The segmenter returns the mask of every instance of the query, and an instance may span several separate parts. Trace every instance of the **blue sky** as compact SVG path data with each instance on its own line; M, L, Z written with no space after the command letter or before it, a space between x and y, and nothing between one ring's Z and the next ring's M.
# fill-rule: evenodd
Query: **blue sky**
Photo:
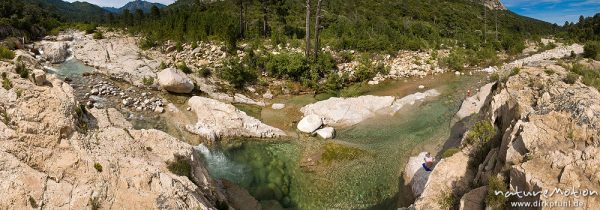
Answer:
M592 16L597 13L600 13L600 0L500 0L508 9L518 14L534 18L561 25L563 25L565 21L577 22L580 15L587 16Z
M123 6L127 3L134 0L65 0L69 2L82 1L86 1L99 6L104 7L116 7L118 8ZM161 3L167 5L172 3L176 1L174 0L147 0L145 1Z

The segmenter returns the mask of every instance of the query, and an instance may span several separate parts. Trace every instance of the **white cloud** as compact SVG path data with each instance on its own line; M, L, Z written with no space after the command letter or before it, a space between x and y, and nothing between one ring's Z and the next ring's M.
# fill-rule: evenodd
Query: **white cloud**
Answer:
M65 1L71 2L80 1L84 1L103 7L121 7L133 0L67 0ZM163 4L168 5L174 2L176 0L146 0L146 1L159 3Z

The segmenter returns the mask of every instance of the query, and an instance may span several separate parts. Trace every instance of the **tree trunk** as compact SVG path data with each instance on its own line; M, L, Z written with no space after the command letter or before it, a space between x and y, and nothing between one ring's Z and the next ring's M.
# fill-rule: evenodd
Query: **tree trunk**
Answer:
M243 0L238 0L240 12L239 10L239 21L240 27L239 25L240 31L240 37L244 37L244 28L245 30L244 23L244 15Z
M315 39L314 50L315 62L318 58L319 46L319 39L320 21L320 14L321 10L322 0L318 0L316 13L315 22Z
M263 15L262 19L263 25L263 36L266 37L267 37L268 33L267 31L268 29L268 24L267 15L268 11L267 6L267 0L263 0L261 1L262 5L262 9Z
M485 5L485 0L483 0L482 3L483 3L484 15L484 33L483 31L484 39L484 43L487 43L487 7Z
M306 0L306 24L305 29L306 27L305 42L306 45L305 50L305 57L308 59L310 55L310 46L311 48L310 39L310 13L311 15L310 8L310 0Z

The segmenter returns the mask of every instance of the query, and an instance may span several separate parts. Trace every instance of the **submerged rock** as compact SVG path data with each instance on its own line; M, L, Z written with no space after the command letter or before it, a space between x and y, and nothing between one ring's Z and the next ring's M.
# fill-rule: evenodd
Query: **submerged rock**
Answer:
M281 130L267 125L239 110L232 105L208 98L195 96L189 99L188 104L197 115L198 121L196 124L186 126L187 130L191 132L212 140L216 140L222 137L236 137L241 136L245 137L270 138L285 136L285 133Z
M194 88L194 84L192 80L184 73L179 70L172 68L168 68L158 73L158 81L161 87L170 92L179 93L190 93Z

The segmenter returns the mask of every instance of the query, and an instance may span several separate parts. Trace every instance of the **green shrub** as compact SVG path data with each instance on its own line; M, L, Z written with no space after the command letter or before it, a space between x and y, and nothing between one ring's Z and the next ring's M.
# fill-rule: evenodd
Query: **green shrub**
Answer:
M181 42L177 42L175 48L176 46L176 51L179 52L183 51L183 46Z
M267 71L271 76L279 78L288 78L296 81L300 81L300 78L306 73L309 68L308 64L305 58L302 54L296 53L282 53L275 55L270 55L267 62L265 66Z
M484 144L490 141L496 134L496 130L492 124L492 123L486 120L483 120L478 122L471 128L467 134L466 139L465 139L468 144L480 144L478 145Z
M577 63L570 68L571 72L581 76L582 80L582 82L586 85L600 89L600 69L594 69L588 68L581 64Z
M511 76L513 76L519 74L521 69L517 67L516 67L512 69L510 75Z
M551 69L545 69L544 72L549 75L551 75L555 74L555 71Z
M211 76L212 75L212 71L208 68L203 68L199 71L199 75L204 78L207 78Z
M233 58L224 62L223 68L219 72L219 77L224 80L228 81L234 88L239 89L243 88L247 84L251 84L255 83L258 78L258 73L254 70L250 68L245 67L244 65L240 63L238 59Z
M442 209L451 209L456 205L458 200L457 200L456 196L451 192L453 191L443 191L441 195L441 198L439 198L438 203Z
M185 176L190 177L192 169L190 163L182 157L176 156L175 161L171 161L167 163L167 166L168 170L174 174L181 176Z
M579 76L576 74L571 72L569 73L568 73L566 77L562 80L566 83L569 84L573 84L578 80Z
M12 83L7 77L5 72L3 72L2 75L2 86L5 90L9 90L13 87Z
M144 77L143 80L143 84L147 86L149 86L154 84L154 77Z
M185 62L181 62L177 65L177 69L178 69L185 73L185 74L189 74L193 73L191 69L192 68L189 68Z
M103 170L103 168L101 164L100 163L96 163L95 162L94 167L98 172L102 172Z
M30 206L33 208L38 208L38 205L34 198L30 196L28 200L29 200Z
M143 50L147 50L156 46L157 44L156 40L149 37L144 37L144 38L140 40L139 47Z
M90 205L92 210L97 210L101 208L101 205L97 197L94 197L89 199L89 205Z
M380 63L374 64L369 58L365 56L365 57L361 58L360 62L358 66L355 70L353 76L353 80L357 82L361 82L370 80L376 76L378 72L379 73L383 75L385 75L390 71L383 65L385 64Z
M159 69L162 70L166 69L167 67L167 66L162 60L159 66Z
M98 39L103 39L104 37L102 32L97 31L97 33L96 31L93 35L93 39L100 40Z
M450 69L458 71L462 71L467 61L467 56L465 50L461 48L454 48L446 58L443 58L441 64Z
M492 73L490 76L490 80L493 81L499 81L500 77L500 75L496 72Z
M488 185L487 186L487 194L485 200L486 206L491 207L495 209L505 209L503 208L507 200L507 199L504 194L500 194L496 195L495 191L507 192L508 188L506 184L499 178L495 176L490 176L487 181Z
M341 90L340 91L339 96L342 97L356 97L361 95L365 93L365 91L363 87L363 83L358 83L351 85Z
M29 69L26 68L25 64L24 64L21 62L17 62L15 69L18 75L19 74L21 78L27 78L29 75Z
M9 59L9 60L14 58L15 57L15 53L9 49L3 46L0 46L0 59Z
M445 151L444 152L442 155L443 158L447 158L450 157L460 151L462 151L458 148L450 148Z
M587 58L596 59L600 59L600 41L589 41L591 42L587 42L584 47L583 57Z

